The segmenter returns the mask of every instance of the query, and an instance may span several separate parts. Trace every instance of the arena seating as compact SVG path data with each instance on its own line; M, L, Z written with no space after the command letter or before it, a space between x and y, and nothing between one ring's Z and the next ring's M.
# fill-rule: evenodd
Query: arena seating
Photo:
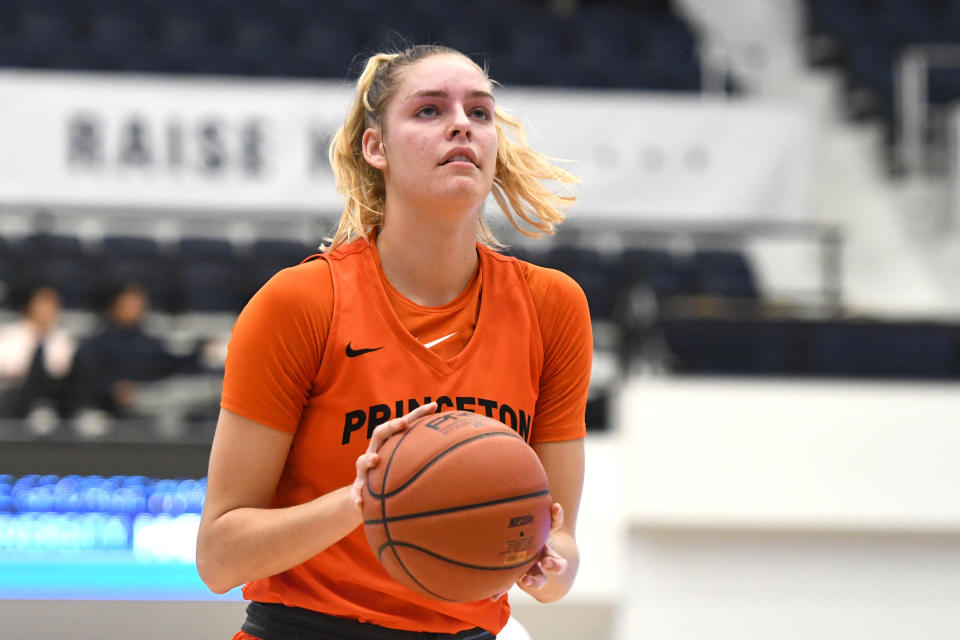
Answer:
M767 375L838 378L940 380L960 378L960 325L872 320L815 320L772 318L688 318L665 318L660 325L675 361L671 363L676 373L726 375Z
M25 237L15 248L21 281L12 288L17 291L31 288L39 284L46 283L55 286L61 293L62 302L65 307L72 309L93 307L95 302L95 270L93 261L85 250L79 238L72 236L41 233Z
M579 282L587 296L594 322L608 336L606 347L636 355L651 337L662 338L669 351L668 369L677 374L722 374L933 379L960 378L960 325L870 321L826 316L818 319L792 317L781 308L768 309L746 253L735 249L702 247L680 256L663 248L629 246L619 251L604 251L565 242L539 249L536 244L509 250L519 257L539 265L563 270ZM82 242L78 237L42 233L0 240L0 261L13 267L2 271L8 297L0 307L11 315L29 287L46 281L59 287L67 309L96 312L113 286L137 280L148 289L154 311L175 321L179 316L233 317L257 289L278 270L296 264L317 249L293 239L256 239L248 246L237 246L226 239L187 237L164 247L151 237L112 235L95 242ZM185 331L196 338L201 326L221 330L223 322L202 323Z
M182 309L205 312L238 311L246 301L243 296L247 289L238 275L243 273L237 254L232 244L227 240L200 238L184 238L177 244L176 259L181 297Z
M838 2L831 0L808 0L810 51L813 64L838 65L845 71L850 92L859 92L860 98L850 101L851 115L856 117L879 116L885 119L893 137L895 76L898 58L907 45L945 43L960 44L960 2L953 0L853 0ZM946 104L960 97L960 68L933 69L928 77L928 100L935 105Z
M632 3L584 3L572 14L559 14L546 2L493 2L466 4L427 0L405 3L367 0L349 3L285 1L266 5L255 2L178 2L92 0L63 2L54 7L18 0L0 4L0 67L109 71L213 74L305 78L344 78L359 53L418 41L448 44L489 62L493 76L508 85L546 85L698 91L701 77L696 35L665 1ZM508 24L498 18L508 11L514 16Z

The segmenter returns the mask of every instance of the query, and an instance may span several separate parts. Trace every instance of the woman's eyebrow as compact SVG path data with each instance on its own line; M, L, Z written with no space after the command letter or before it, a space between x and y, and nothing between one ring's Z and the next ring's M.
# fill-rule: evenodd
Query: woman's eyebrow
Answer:
M413 99L423 97L432 97L449 98L450 96L448 92L443 90L420 90L412 93L409 99ZM494 96L490 92L482 90L475 90L470 93L470 97L479 98L485 98L495 102Z

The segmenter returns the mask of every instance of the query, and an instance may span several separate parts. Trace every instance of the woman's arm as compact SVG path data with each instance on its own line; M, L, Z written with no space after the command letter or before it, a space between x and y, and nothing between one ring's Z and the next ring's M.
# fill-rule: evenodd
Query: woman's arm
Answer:
M197 542L197 564L200 577L213 592L223 593L239 585L286 570L310 558L341 539L361 523L360 511L349 497L348 486L304 504L286 508L273 509L269 508L293 438L291 434L267 427L222 408L210 456L207 491Z
M282 572L307 560L340 540L361 524L361 490L368 470L380 462L376 452L388 438L404 429L413 421L436 410L436 403L429 403L400 418L389 421L375 428L367 451L357 459L357 477L353 483L303 504L284 508L269 508L293 439L292 434L270 428L225 409L221 410L210 458L207 491L197 542L197 564L200 577L213 592L222 593L247 582Z
M579 565L579 551L575 537L576 523L583 483L584 469L584 439L542 443L533 445L546 471L553 500L553 527L540 560L517 582L522 589L541 602L553 602L563 597L570 589L576 576Z

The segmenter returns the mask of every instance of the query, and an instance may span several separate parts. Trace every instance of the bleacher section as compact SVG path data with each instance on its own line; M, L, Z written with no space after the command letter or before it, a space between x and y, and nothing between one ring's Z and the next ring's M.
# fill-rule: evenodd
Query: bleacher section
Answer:
M702 84L696 36L665 0L632 3L585 2L571 12L559 12L547 1L456 3L441 0L334 2L291 0L273 3L216 1L204 2L137 0L114 2L107 0L70 0L49 5L17 0L0 1L0 67L46 69L314 78L342 78L363 58L358 53L376 51L409 42L446 44L490 63L493 77L507 85L539 85L696 91Z
M65 309L95 311L102 307L110 293L123 284L137 282L147 289L153 310L167 314L194 312L238 312L254 292L281 268L297 264L304 258L317 252L317 248L291 240L258 240L249 247L239 248L228 240L188 237L165 247L149 236L107 236L96 242L82 241L79 237L56 234L33 234L18 238L4 238L0 244L0 261L5 267L0 276L5 294L0 301L0 308L14 309L30 290L42 284L52 285L61 293Z
M879 117L885 124L888 142L897 143L898 126L903 107L897 95L902 89L897 76L905 51L911 47L930 45L960 45L960 2L950 0L806 0L808 12L808 55L812 64L825 67L839 67L844 74L846 87L846 106L849 116L856 118ZM932 66L924 74L927 104L934 110L945 107L960 98L960 51L952 55L953 63L946 66Z
M627 246L620 250L602 250L564 241L540 249L535 242L508 251L537 265L562 270L578 281L588 297L594 324L612 331L612 346L628 368L633 357L641 357L652 341L663 340L667 370L676 374L720 374L798 376L842 376L929 379L960 379L960 325L842 318L833 309L817 317L802 317L809 309L789 309L764 298L758 286L756 272L745 250L704 245L684 254L657 247ZM72 236L41 233L3 240L0 250L6 296L0 308L11 315L31 287L50 283L62 292L66 309L93 315L115 286L138 281L149 291L154 315L167 320L153 325L170 331L169 339L176 339L177 319L190 317L202 327L204 317L216 319L205 327L228 332L231 320L251 296L273 274L316 252L315 248L294 240L263 239L241 246L225 239L185 237L165 245L147 236L107 236L96 242Z

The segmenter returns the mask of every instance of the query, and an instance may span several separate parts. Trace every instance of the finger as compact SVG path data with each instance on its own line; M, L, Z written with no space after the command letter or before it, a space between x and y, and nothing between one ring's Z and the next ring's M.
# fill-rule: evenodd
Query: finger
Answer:
M540 561L540 566L545 573L556 575L562 574L567 569L568 563L566 559L553 552L552 552Z
M407 425L398 419L379 426L373 432L367 451L371 453L378 451L389 438L405 429Z
M416 408L411 412L399 418L387 422L377 427L372 434L371 441L368 447L368 451L377 451L383 444L387 440L394 435L402 431L415 421L420 418L435 412L438 407L437 402L432 402Z
M404 422L406 426L424 416L434 413L438 407L438 403L434 401L418 407L399 419Z
M535 564L519 579L518 584L525 589L536 589L545 585L547 581L547 577L544 573L539 564Z
M562 526L564 519L564 514L562 506L558 503L554 503L551 508L551 531L557 530Z
M362 484L356 480L350 492L353 503L359 508L362 509L363 505Z
M378 454L374 453L365 453L357 458L356 463L356 475L354 485L361 492L366 481L369 470L378 464L379 460Z
M361 475L365 476L369 469L375 466L379 463L379 455L374 452L367 452L358 457L356 462L356 466L358 477Z
M376 465L379 460L379 456L375 453L365 453L357 458L356 465L357 474L351 489L351 494L354 502L358 507L362 507L362 499L363 489L366 482L369 469Z

